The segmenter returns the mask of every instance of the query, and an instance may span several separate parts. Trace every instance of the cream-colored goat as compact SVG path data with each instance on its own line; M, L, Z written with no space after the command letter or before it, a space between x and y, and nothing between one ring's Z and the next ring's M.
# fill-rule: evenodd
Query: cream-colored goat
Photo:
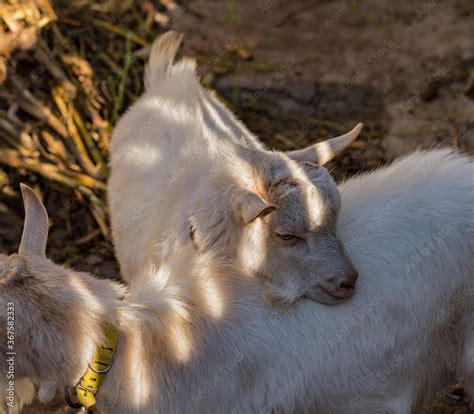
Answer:
M265 297L272 303L287 303L306 296L323 303L337 303L353 295L357 273L340 240L336 227L340 206L340 195L328 171L321 166L353 141L361 130L361 124L348 134L312 146L304 150L282 153L267 151L229 112L225 112L199 84L193 60L186 59L173 63L182 37L170 31L156 41L152 48L145 79L146 90L119 121L114 130L111 146L111 177L109 183L109 201L114 242L124 279L133 283L135 270L153 257L158 264L180 247L192 240L198 252L212 251L218 256L231 259L239 268L266 282Z
M468 393L474 397L474 214L473 161L446 150L414 154L380 171L348 181L342 188L341 235L360 273L359 287L352 300L331 308L305 299L283 314L267 308L262 301L260 282L208 252L197 256L190 242L157 269L152 261L136 273L136 281L127 293L116 283L60 267L45 258L47 214L31 189L23 188L26 210L25 228L19 253L0 260L3 273L0 278L0 326L7 327L7 304L15 304L15 379L16 407L30 399L34 383L42 400L47 400L67 384L75 384L83 374L96 346L102 341L104 326L116 322L121 330L115 360L97 396L97 409L103 413L203 413L302 412L328 414L407 413L418 412L457 380L463 380ZM2 393L7 389L7 360L0 359ZM6 354L7 330L0 329L1 354Z

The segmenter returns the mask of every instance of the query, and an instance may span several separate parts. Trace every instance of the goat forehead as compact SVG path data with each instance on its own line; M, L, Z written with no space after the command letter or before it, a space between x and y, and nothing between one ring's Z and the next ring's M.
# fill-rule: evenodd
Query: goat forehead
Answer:
M324 199L328 199L332 198L334 192L338 191L336 186L328 170L323 167L315 166L307 166L291 160L282 159L273 165L271 173L272 177L272 181L271 185L278 196L283 197L288 193L294 190L300 190L306 193L306 197L310 196L312 199L320 197Z
M324 224L328 218L332 217L335 207L329 198L322 192L313 186L305 186L288 194L281 202L277 214L279 225L288 228L296 229L303 232L307 232Z

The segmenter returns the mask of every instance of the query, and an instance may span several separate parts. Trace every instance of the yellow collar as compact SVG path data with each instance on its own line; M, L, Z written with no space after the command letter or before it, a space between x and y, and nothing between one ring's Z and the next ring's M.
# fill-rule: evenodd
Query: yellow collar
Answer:
M96 403L95 397L102 383L103 379L112 366L113 360L117 345L119 333L118 327L114 325L110 325L106 328L105 335L105 342L97 348L93 358L89 364L88 369L73 389L66 387L66 394L65 392L66 401L71 407L76 408L84 407L88 409L93 407Z

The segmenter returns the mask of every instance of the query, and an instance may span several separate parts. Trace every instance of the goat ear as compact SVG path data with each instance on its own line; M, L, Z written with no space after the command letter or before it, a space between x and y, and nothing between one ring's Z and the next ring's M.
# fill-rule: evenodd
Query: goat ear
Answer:
M19 249L19 254L36 255L44 258L46 254L46 246L48 234L48 216L45 208L36 193L29 187L23 184L20 184L23 198L25 213L25 217L22 237Z
M361 131L363 126L363 123L358 123L352 130L345 134L313 145L305 149L287 152L287 155L294 160L302 162L306 161L323 165L345 149L357 138Z
M258 218L261 218L269 214L278 208L274 205L266 202L255 193L248 191L242 193L238 205L240 216L244 222L247 224L252 222Z

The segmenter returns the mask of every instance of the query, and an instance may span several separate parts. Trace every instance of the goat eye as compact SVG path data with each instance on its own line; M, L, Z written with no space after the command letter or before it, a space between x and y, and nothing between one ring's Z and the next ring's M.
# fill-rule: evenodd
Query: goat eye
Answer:
M312 162L306 161L305 161L301 163L303 164L303 165L311 168L316 170L319 169L320 165Z
M286 241L295 240L299 239L298 237L294 235L288 234L275 233L277 236L279 238Z

